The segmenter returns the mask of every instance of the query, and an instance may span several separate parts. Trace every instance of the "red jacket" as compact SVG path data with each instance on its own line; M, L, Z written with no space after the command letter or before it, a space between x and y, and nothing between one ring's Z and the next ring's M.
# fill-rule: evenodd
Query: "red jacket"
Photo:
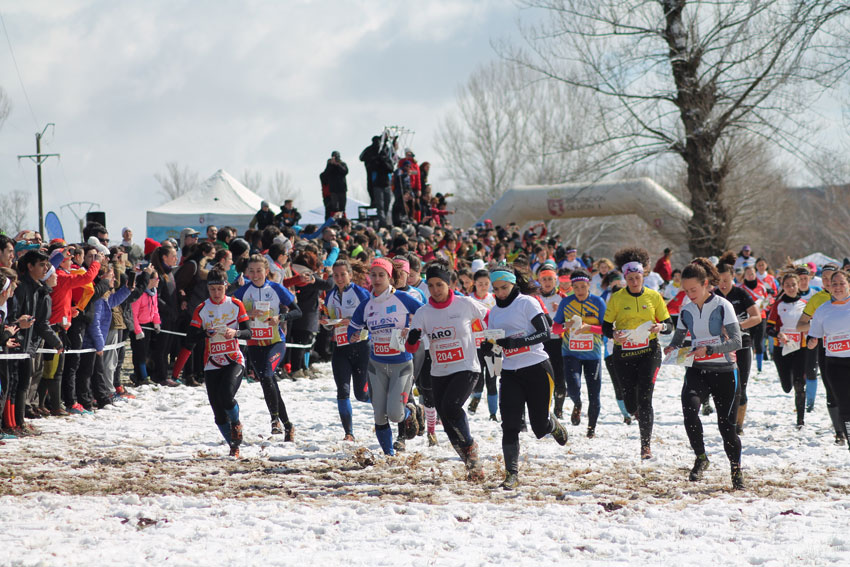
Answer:
M672 265L670 261L666 256L662 256L662 257L658 259L653 270L666 282L671 281L673 276L672 271Z
M49 322L51 325L56 324L60 324L66 329L70 326L73 314L72 301L72 290L91 284L99 272L101 267L100 263L93 261L87 271L81 274L72 274L60 268L56 271L57 279L57 283L51 294L52 310Z

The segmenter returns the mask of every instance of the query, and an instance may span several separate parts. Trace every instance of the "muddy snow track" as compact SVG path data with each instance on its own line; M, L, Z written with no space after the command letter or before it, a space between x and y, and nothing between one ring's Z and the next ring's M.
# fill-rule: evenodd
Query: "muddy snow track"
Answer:
M479 442L487 479L482 483L467 482L462 465L440 430L440 446L427 448L424 436L408 442L409 451L389 459L380 454L372 431L370 407L365 404L355 404L356 443L342 443L331 376L281 383L297 433L296 443L285 443L280 436L268 436L268 419L259 385L244 383L238 395L246 436L241 459L229 458L212 421L204 388L140 389L138 398L88 416L33 421L43 435L9 441L0 451L0 496L45 493L86 496L134 494L141 496L199 495L230 499L278 497L318 503L341 499L442 504L449 502L561 502L565 504L599 504L608 511L628 506L635 501L658 504L701 501L729 493L729 468L712 415L703 418L711 464L702 483L688 483L687 474L693 460L681 421L676 370L665 367L656 389L655 459L644 463L637 458L638 434L636 425L626 426L619 417L607 378L603 390L603 411L594 440L583 436L585 424L569 428L571 440L565 449L548 437L538 441L529 434L522 434L521 488L511 493L498 488L503 476L500 427L480 413L471 418L471 427ZM750 384L750 411L743 441L747 490L735 496L741 499L796 500L842 500L850 496L849 451L832 443L822 396L804 431L793 428L793 399L780 393L770 369Z

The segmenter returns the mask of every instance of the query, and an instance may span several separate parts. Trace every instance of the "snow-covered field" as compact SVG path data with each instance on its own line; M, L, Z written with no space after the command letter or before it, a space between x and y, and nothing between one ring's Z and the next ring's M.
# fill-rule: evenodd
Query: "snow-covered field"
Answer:
M728 466L713 416L703 418L711 464L703 483L686 481L693 458L682 424L680 402L681 370L664 366L656 386L653 461L640 462L637 424L623 424L606 374L603 387L603 408L595 439L585 438L586 414L563 449L550 438L537 441L530 433L522 435L521 489L511 493L497 488L503 477L499 424L487 420L485 402L471 421L485 460L487 480L480 485L464 481L462 465L439 430L440 446L428 449L424 436L408 443L408 452L388 460L378 453L369 406L355 402L355 444L342 443L329 364L321 365L321 378L280 383L298 434L295 444L271 437L260 385L243 383L238 395L246 437L241 460L230 459L212 419L204 388L140 389L137 398L89 416L35 421L44 435L10 441L0 449L0 564L5 565L542 565L546 563L646 565L848 565L850 554L850 451L833 443L822 388L804 429L796 430L792 396L782 393L772 365L766 362L765 372L750 379L748 420L743 437L746 491L731 493Z

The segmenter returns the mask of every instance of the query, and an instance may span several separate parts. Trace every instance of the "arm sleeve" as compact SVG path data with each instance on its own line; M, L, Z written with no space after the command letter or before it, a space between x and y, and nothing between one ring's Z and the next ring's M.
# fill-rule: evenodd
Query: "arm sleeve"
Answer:
M725 325L724 328L727 338L720 345L714 346L710 349L712 353L724 353L733 352L742 349L742 336L740 326L737 321L734 321Z
M669 346L677 348L681 348L684 342L684 340L687 334L687 330L684 329L677 326L672 339Z
M532 345L543 342L549 338L550 328L548 321L548 316L544 313L539 313L534 316L531 322L536 331L524 337L512 339L517 348Z
M672 321L669 315L666 319L659 322L665 327L659 332L665 335L669 334L673 332L674 328Z
M298 319L302 317L303 313L297 303L293 301L293 302L289 304L289 310L284 314L282 314L282 319L285 321L290 321Z
M324 260L323 265L326 267L332 267L337 260L340 253L340 250L338 246L334 246L331 250L328 255L328 257Z
M602 334L609 339L613 339L614 330L613 323L607 321L603 321L602 326Z
M93 261L87 271L82 274L71 275L69 281L70 282L69 286L71 289L84 286L93 282L100 270L101 265L98 261Z

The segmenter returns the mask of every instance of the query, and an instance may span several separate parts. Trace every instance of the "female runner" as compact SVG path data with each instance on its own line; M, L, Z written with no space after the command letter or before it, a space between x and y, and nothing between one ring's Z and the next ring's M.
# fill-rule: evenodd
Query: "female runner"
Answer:
M555 311L553 332L563 336L562 347L563 365L568 394L580 414L581 402L581 378L583 370L589 399L587 438L595 437L595 428L600 411L601 369L603 346L601 325L605 312L605 303L598 296L590 294L590 276L586 271L579 269L570 274L574 294L563 298ZM575 315L581 318L581 327L577 329L564 327ZM573 424L577 425L579 420L574 417Z
M738 402L738 383L735 371L735 352L741 349L742 343L740 326L732 304L710 290L719 283L719 275L713 264L706 258L697 258L684 268L682 275L682 285L692 302L682 308L674 336L665 353L681 348L688 333L691 337L693 364L686 370L681 397L685 428L696 459L689 477L692 482L700 480L709 463L705 450L702 425L699 415L702 404L711 394L717 411L718 426L724 442L724 448L731 465L731 476L733 489L743 489L743 478L740 465L741 443L736 431L736 418Z
M330 318L341 320L333 326L333 334L334 346L332 356L332 368L337 390L337 403L339 415L344 431L344 441L354 441L350 395L353 380L355 399L362 402L369 402L369 395L367 370L369 362L369 343L364 340L349 343L347 331L351 316L360 304L369 299L369 291L351 282L352 270L349 260L337 260L333 266L332 271L335 287L328 293L325 302ZM360 339L366 339L365 332L361 330ZM326 318L321 324L329 324Z
M483 471L479 462L478 447L472 436L463 406L477 383L481 369L476 350L474 330L483 327L482 321L486 318L488 311L482 304L467 297L456 296L450 291L451 276L448 262L437 260L426 267L426 281L429 287L430 300L413 315L407 340L407 351L416 352L423 334L428 337L431 359L430 376L435 406L451 444L466 465L469 480L483 480Z
M805 373L806 354L805 349L805 337L795 329L806 303L799 295L798 276L792 272L784 275L781 279L782 296L774 303L768 316L767 325L767 334L774 338L773 357L783 391L789 393L793 387L795 394L795 405L797 417L797 428L803 428L805 421L806 386ZM796 350L783 354L788 344L797 346Z
M550 329L548 317L538 300L523 293L532 289L525 273L506 267L500 267L491 272L490 277L497 305L491 309L488 325L491 329L503 329L506 337L496 340L495 344L502 348L504 359L500 387L500 407L503 433L502 444L506 475L502 487L509 490L518 487L519 435L523 422L523 413L526 406L532 430L538 439L550 433L561 446L567 444L567 431L549 411L554 387L553 370L542 344L549 337ZM492 351L494 342L488 341L481 344L485 355Z
M242 303L225 295L227 284L227 274L216 268L208 272L207 283L210 297L196 308L190 323L189 331L183 342L179 356L171 375L176 379L192 352L194 346L199 340L206 339L205 358L205 384L216 424L229 447L231 456L238 457L243 435L242 426L239 416L239 406L235 399L244 371L244 359L236 339L250 339L249 317Z
M825 374L837 402L839 418L843 423L846 431L850 426L850 285L847 273L843 271L836 271L831 275L830 286L832 300L822 305L814 312L808 333L813 339L808 346L813 349L822 338L825 346Z
M613 294L608 301L603 323L603 333L610 339L614 339L614 368L623 390L624 403L629 414L638 414L642 459L652 459L651 443L654 415L652 400L655 382L661 361L661 351L658 344L657 333L670 334L673 328L664 300L659 293L643 286L643 276L649 265L649 254L644 248L625 248L615 253L615 261L625 277L626 287ZM642 326L648 333L638 337L633 331Z
M371 349L368 373L375 424L376 436L385 455L394 455L393 436L389 422L405 423L406 436L412 439L418 432L419 412L423 411L408 399L413 377L412 355L404 350L400 350L392 341L394 329L407 329L411 317L423 304L407 293L396 290L391 286L393 267L391 260L381 257L373 260L370 270L370 277L372 284L371 297L366 301L361 302L352 315L347 331L349 342L359 342L363 329L368 329L370 336L369 340Z
M568 391L565 379L565 368L561 360L561 349L562 341L559 333L555 333L554 328L548 339L544 341L543 346L551 361L556 361L553 365L553 377L555 382L554 397L554 416L559 419L563 418L563 407ZM541 266L538 273L539 297L547 313L552 317L558 312L558 308L566 294L560 291L556 265L550 260L546 260ZM579 388L579 393L572 392L570 397L574 404L571 419L572 425L579 425L582 407Z
M270 271L268 260L262 255L256 254L250 257L244 274L250 281L242 286L232 296L243 303L250 318L251 340L248 341L248 358L256 379L260 381L271 420L271 434L285 433L285 441L294 442L294 427L289 418L275 375L278 365L282 363L285 351L285 336L281 326L286 321L295 320L301 316L301 312L292 293L281 285L268 279Z
M752 364L752 343L750 335L747 331L761 324L761 313L748 293L734 285L734 266L726 263L720 263L717 267L719 279L715 293L731 303L739 320L742 334L742 346L736 353L737 378L740 385L739 401L736 419L736 430L739 435L743 432L743 424L745 417L748 400L746 392L750 372Z
M498 421L497 413L498 409L498 389L497 385L498 377L496 371L495 358L491 352L486 358L479 347L478 353L479 360L482 370L480 377L475 387L468 409L469 414L474 414L482 397L485 384L487 389L487 403L491 421ZM474 291L470 297L481 304L489 310L496 305L495 298L489 291L490 285L489 272L485 269L480 269L474 275ZM480 347L482 341L477 340ZM486 364L489 358L490 365Z

